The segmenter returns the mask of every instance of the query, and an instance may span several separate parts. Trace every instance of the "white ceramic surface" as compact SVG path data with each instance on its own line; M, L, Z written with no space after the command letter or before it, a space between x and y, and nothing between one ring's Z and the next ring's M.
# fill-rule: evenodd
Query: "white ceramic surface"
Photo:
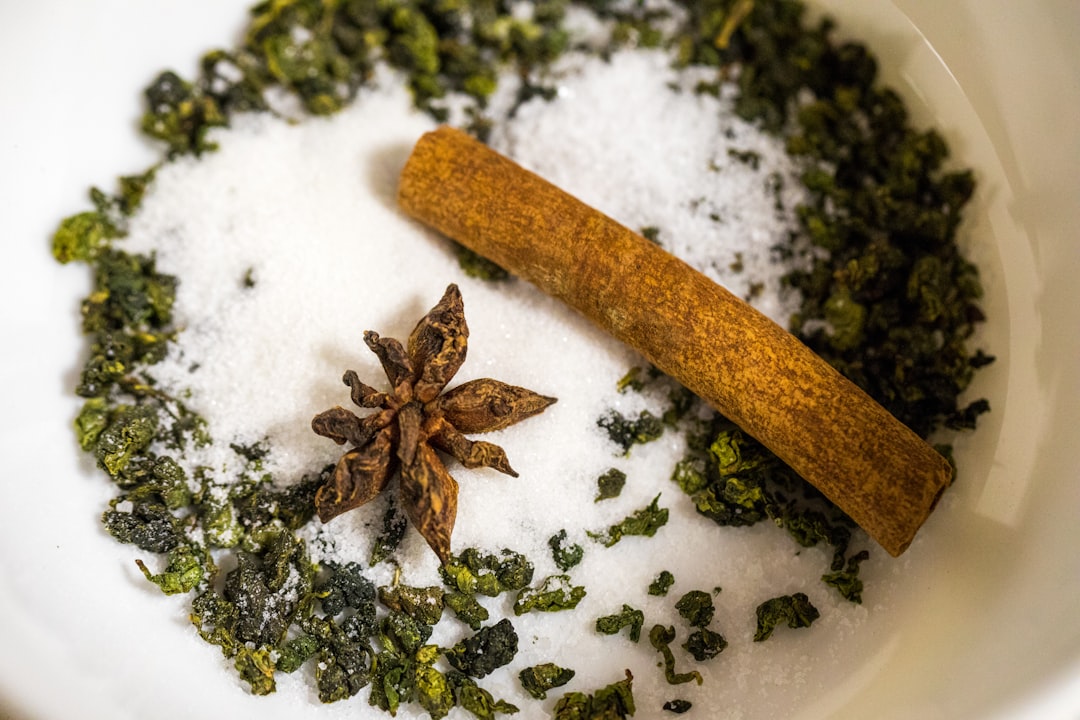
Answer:
M974 167L981 183L964 232L970 255L983 268L990 322L980 339L1000 360L980 376L973 392L988 395L995 409L976 433L958 446L963 475L925 530L924 552L890 622L878 636L864 638L871 661L801 710L801 718L1077 718L1080 712L1080 555L1077 551L1080 466L1076 429L1080 424L1080 245L1080 47L1071 39L1080 24L1080 4L1072 0L892 0L824 0L816 5L835 12L845 33L867 40L882 58L882 75L910 100L916 120L941 127L960 163ZM184 618L184 599L165 598L144 584L99 527L97 515L110 490L76 448L68 426L80 403L69 393L79 366L78 303L88 286L84 271L56 266L48 253L48 237L61 215L81 208L89 185L109 187L117 174L141 170L157 157L136 135L140 88L164 66L191 75L201 51L234 41L248 0L159 0L155 2L45 0L0 6L0 198L5 228L0 269L0 376L6 390L0 420L0 718L55 718L308 717L338 716L294 691L293 699L252 699L221 671L216 649L196 641ZM129 604L117 609L110 588L123 588ZM147 637L168 651L148 652Z

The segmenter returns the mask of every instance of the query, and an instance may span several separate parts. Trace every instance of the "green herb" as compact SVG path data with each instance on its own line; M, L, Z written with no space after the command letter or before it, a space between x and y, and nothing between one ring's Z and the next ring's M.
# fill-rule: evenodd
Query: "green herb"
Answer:
M727 647L728 643L722 635L703 627L690 634L686 642L682 646L695 660L700 662L716 657Z
M663 662L665 678L668 683L674 685L694 681L699 685L703 682L701 675L696 670L684 673L676 673L674 656L669 644L675 640L676 634L674 627L668 627L658 624L653 626L649 634L650 644L663 655Z
M437 683L433 683L432 666L438 656L438 647L425 644L430 637L432 630L430 626L418 623L407 615L393 611L382 620L378 636L383 650L375 658L371 666L371 688L369 703L393 714L397 712L400 705L418 699L418 684L423 679L427 689L424 702L438 706L443 698Z
M674 575L667 570L663 570L659 574L648 587L648 594L655 596L666 596L670 588L674 582Z
M626 669L626 679L613 683L590 694L575 692L565 694L556 703L553 709L553 720L622 720L635 714L635 707L632 689L633 675Z
M375 539L372 549L369 564L373 566L385 561L393 555L403 538L408 526L405 515L399 511L395 502L390 500L383 515L383 529Z
M323 611L328 617L335 617L348 610L354 611L353 617L363 618L365 622L366 635L374 634L375 630L376 607L375 602L377 592L373 583L362 575L362 569L359 564L350 562L343 565L328 563L323 565L324 575L315 583L314 594L320 600Z
M629 628L628 637L634 642L638 642L644 621L644 616L643 612L628 605L624 604L619 613L601 617L597 619L595 625L597 632L608 635L616 634L625 627Z
M757 628L754 637L756 643L767 639L779 625L784 624L791 628L798 628L809 627L820 615L819 611L811 604L806 594L802 593L797 593L768 599L756 608Z
M213 589L207 589L192 602L191 620L206 641L220 646L224 655L234 660L234 665L255 694L265 694L274 691L274 663L270 661L271 653L284 644L287 631L294 620L304 617L312 595L314 569L307 557L303 544L287 532L279 531L268 535L262 549L257 552L241 552L237 554L237 567L226 575L223 596Z
M659 494L657 495L648 506L639 510L619 523L611 526L605 531L597 533L589 532L588 534L591 538L607 547L611 547L624 537L633 535L651 537L655 535L656 531L667 523L669 515L668 509L658 507Z
M510 274L503 268L485 257L462 245L455 243L454 248L459 264L467 276L492 281L504 281L510 279Z
M711 596L707 592L694 590L686 593L678 600L675 606L679 613L691 626L703 628L711 622L715 609Z
M597 425L606 432L610 440L622 450L622 454L627 455L632 447L636 444L644 444L656 440L663 434L664 428L663 422L648 410L641 411L636 419L630 420L616 410L611 410L596 421Z
M656 226L648 226L640 228L639 233L646 239L655 244L660 244L660 228Z
M540 700L546 699L548 691L566 684L575 676L575 670L563 668L553 663L544 663L534 666L528 667L520 671L519 679L523 688L534 698Z
M205 577L208 558L200 557L194 549L186 545L180 545L168 553L168 563L163 572L156 574L151 573L142 560L136 560L137 565L148 580L156 585L166 594L187 593L200 585Z
M388 608L405 614L422 624L435 625L441 618L444 605L444 590L438 586L419 588L403 585L398 585L393 587L380 587L378 591L379 601Z
M624 487L627 477L625 473L615 468L611 468L598 477L598 493L594 502L618 497Z
M349 631L330 620L307 616L298 623L305 634L286 643L279 652L278 669L287 672L293 672L309 659L315 659L315 679L319 697L322 702L333 702L353 696L372 681L375 654L367 638L376 631L372 628L363 632Z
M481 720L494 720L496 714L513 714L519 712L519 708L504 700L497 700L487 691L479 686L470 678L461 672L452 670L445 675L454 691L457 702L462 708Z
M559 569L566 572L581 562L584 554L584 548L580 545L575 543L567 544L567 531L563 529L548 540L548 544L552 551L553 559Z
M641 391L646 385L646 379L642 377L643 369L639 366L634 366L616 383L616 388L619 393L624 393L628 389L637 392Z
M661 709L677 714L681 714L686 712L692 708L692 702L681 699L675 699L664 703Z
M503 549L500 557L493 554L484 554L476 548L468 548L440 567L440 573L446 585L466 594L479 594L495 597L503 592L521 590L531 583L533 575L533 565L521 554L508 549Z
M862 599L863 581L858 577L860 564L869 558L869 551L863 550L848 558L846 569L821 576L824 583L833 587L846 599L852 602L861 603Z
M575 608L586 593L584 586L573 586L569 575L554 575L549 577L537 588L526 588L520 591L513 606L514 613L519 616L531 611L554 612Z
M463 640L445 652L447 659L453 667L471 677L481 678L512 661L518 650L518 637L509 619L504 618L493 626L482 628L471 637Z
M473 631L479 630L482 625L489 617L489 611L481 605L474 595L454 591L445 593L443 600L446 607L450 608L458 619L470 627Z
M744 434L729 421L717 415L701 439L694 444L686 458L677 464L672 479L693 501L697 511L722 525L745 526L769 519L784 529L801 545L807 547L823 542L834 548L832 570L841 570L855 524L756 440Z

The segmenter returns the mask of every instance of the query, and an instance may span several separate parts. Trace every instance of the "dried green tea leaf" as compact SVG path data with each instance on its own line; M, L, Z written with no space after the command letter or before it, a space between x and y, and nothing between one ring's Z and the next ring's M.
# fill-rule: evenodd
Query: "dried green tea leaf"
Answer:
M548 544L552 551L553 559L557 567L564 572L568 571L573 567L580 563L583 557L584 549L581 545L575 543L567 544L567 533L564 528L558 533L549 538Z
M575 692L565 694L558 700L553 709L553 720L622 720L635 714L635 706L632 689L633 675L626 669L626 679L613 683L590 694Z
M654 596L666 596L670 588L674 582L674 578L673 574L666 570L660 572L653 582L649 585L648 594Z
M382 520L383 527L373 544L369 564L373 566L388 559L396 550L404 536L408 524L405 515L399 512L395 502L391 500L388 504Z
M522 669L519 674L519 679L523 688L534 698L540 700L546 699L548 691L566 684L575 676L575 670L563 668L553 663L544 663Z
M611 526L605 531L595 533L591 532L587 533L591 538L607 547L613 546L625 536L641 536L652 537L658 529L667 523L669 515L668 509L658 507L659 493L648 506L639 510L619 523Z
M706 628L700 628L690 634L686 642L682 646L695 660L700 662L716 657L727 647L728 643L722 635Z
M833 587L846 599L852 602L861 604L862 600L863 583L859 576L859 565L870 557L868 550L863 550L848 558L846 569L823 575L821 579L824 583Z
M379 587L378 592L379 601L388 608L406 614L418 622L427 625L435 625L441 618L444 605L444 592L442 588L437 586L420 588L403 585L399 585L392 587Z
M518 637L510 620L505 618L496 624L482 629L469 638L463 640L445 652L447 659L453 667L471 677L481 678L512 661L518 650Z
M676 673L674 656L669 644L675 640L676 634L674 627L666 627L657 623L650 631L649 638L652 646L663 655L663 659L665 678L669 684L674 685L694 681L699 685L703 682L701 675L696 670L684 673Z
M789 628L800 628L809 627L814 621L820 617L820 612L811 604L807 595L802 592L768 599L756 608L757 626L754 637L755 642L763 641L770 637L776 627L785 623Z
M683 714L692 708L692 702L681 699L675 699L664 703L661 709L676 714Z
M168 552L186 542L180 520L168 510L164 504L151 502L135 503L128 511L116 509L106 511L102 517L106 530L121 543L131 543L148 552L163 553Z
M712 620L715 610L711 595L705 591L695 590L686 593L678 600L675 606L681 616L686 620L689 625L702 628L708 625Z
M573 586L569 575L554 575L546 578L539 588L526 588L520 591L516 599L513 607L515 615L519 616L530 611L555 612L575 608L586 593L584 586Z
M459 671L451 670L446 674L448 681L453 689L458 705L480 720L494 720L497 714L516 714L520 708L504 700L497 700L486 690L478 686L475 681Z
M597 480L598 488L598 493L594 502L617 497L621 493L627 479L626 474L616 468L611 468L601 475Z
M629 628L628 638L635 642L639 642L641 629L644 622L644 616L643 612L628 605L624 604L620 612L610 615L597 618L595 625L597 632L609 635L617 634L624 626Z
M445 584L465 594L479 594L494 597L506 591L519 590L528 586L533 577L533 566L524 555L504 548L500 555L486 554L475 548L468 548L439 568Z
M610 440L619 447L624 455L629 454L631 448L637 444L644 444L658 439L663 433L665 427L662 421L647 410L643 410L636 419L630 420L616 410L611 410L597 420L597 425L606 432Z
M484 622L489 618L489 611L479 603L475 596L456 591L446 592L443 598L445 605L455 613L456 617L475 631L479 630Z
M357 615L369 619L372 633L374 629L376 611L375 602L377 592L375 585L362 574L362 569L358 563L350 562L343 565L327 562L322 567L324 573L315 585L314 593L320 600L324 613L330 617L338 616L348 608L354 610Z
M180 545L169 552L167 565L161 573L153 574L141 560L136 560L137 565L148 580L156 585L166 594L176 594L189 592L200 584L205 576L204 564L205 560L188 545Z

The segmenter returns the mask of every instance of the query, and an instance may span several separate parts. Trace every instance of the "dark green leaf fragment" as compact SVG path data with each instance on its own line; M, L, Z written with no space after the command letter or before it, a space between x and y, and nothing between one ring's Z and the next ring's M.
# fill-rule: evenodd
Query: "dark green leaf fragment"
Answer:
M523 688L534 698L540 700L546 699L548 691L566 684L575 676L575 670L563 668L553 663L544 663L522 669L519 674L519 679Z
M660 572L648 588L648 594L654 596L666 596L670 588L674 582L674 578L673 574L666 570Z
M139 568L147 579L156 585L166 594L176 594L189 592L203 582L205 575L204 564L207 560L188 545L179 545L168 553L168 562L165 568L161 573L153 574L141 560L136 561Z
M290 673L298 669L319 651L319 641L313 636L305 634L294 638L281 645L278 651L278 657L275 664L279 671Z
M552 551L554 562L561 571L566 572L581 562L585 550L581 545L574 543L567 544L567 531L563 529L548 540L548 544Z
M537 588L526 588L520 591L513 606L514 613L519 616L530 611L555 612L575 608L586 593L584 586L573 586L569 575L554 575L549 577Z
M102 519L108 532L121 543L131 543L143 550L156 553L166 553L186 542L180 520L162 503L143 502L134 504L128 512L115 509L104 512Z
M494 625L483 628L472 636L463 640L445 652L447 659L453 667L471 677L482 678L512 661L518 650L518 636L510 620L505 618Z
M408 526L407 520L404 514L398 510L396 503L392 499L388 504L382 520L383 528L375 540L372 549L369 563L372 567L390 558L396 550L404 536Z
M315 667L315 679L320 700L325 703L333 702L351 697L371 682L374 669L374 654L367 635L359 637L350 634L345 628L346 622L339 626L329 619L309 616L301 620L299 624L306 634L288 642L280 648L279 669L288 672L293 665L297 667L309 657L310 643L304 638L313 638L318 646Z
M633 675L626 669L626 679L613 683L590 694L575 692L565 694L558 700L553 709L553 720L622 720L635 714L635 707L632 689Z
M625 473L616 468L611 468L597 478L598 492L594 502L598 502L602 500L614 498L619 496L625 484L627 477Z
M487 258L460 244L454 243L454 248L460 266L467 276L489 281L507 281L511 275L503 268Z
M691 709L692 703L689 701L681 699L675 699L664 703L662 707L663 710L677 714L682 714Z
M260 646L275 646L281 643L290 625L301 598L310 593L313 571L302 543L286 532L278 532L260 553L237 552L237 567L226 576L224 598L236 606L238 612L231 632L240 643L253 643Z
M655 244L660 244L660 228L656 226L647 226L640 228L639 233L646 239Z
M639 510L619 523L611 526L605 531L597 533L588 532L589 536L606 547L611 547L624 537L633 535L651 537L655 535L656 531L667 523L669 516L668 509L658 507L659 493L648 506Z
M776 627L785 623L789 628L798 628L809 627L814 621L820 617L820 613L810 602L807 595L802 592L768 599L756 608L757 628L754 637L754 642L760 642L770 637Z
M846 599L852 602L861 604L862 600L863 583L859 576L859 565L870 557L868 550L863 550L848 558L846 569L822 575L822 579L825 584L832 586Z
M657 623L650 631L649 638L652 646L663 655L664 670L666 682L673 685L696 681L699 686L703 681L701 675L696 670L685 673L676 673L674 656L669 644L675 640L676 634L674 627L666 627Z
M608 635L617 634L624 626L629 628L628 638L634 642L639 642L640 634L644 621L644 616L643 612L628 605L624 604L620 612L610 615L597 618L595 625L597 632Z
M252 648L242 645L237 648L234 660L234 667L237 671L241 679L248 683L252 693L256 695L266 695L275 691L276 685L274 677L275 666L269 648Z
M324 613L329 617L336 617L348 610L354 611L349 617L357 637L368 637L376 633L376 589L373 583L365 577L359 564L351 562L343 565L332 563L326 563L322 566L323 572L314 587L314 596L320 600Z
M533 566L524 555L504 548L500 555L485 554L475 548L468 548L439 568L445 585L467 594L479 594L494 597L506 591L519 590L528 586L533 576Z
M641 411L636 419L631 420L616 410L611 410L597 420L597 425L606 432L610 440L618 446L624 455L629 454L630 449L636 444L644 444L658 439L663 433L665 427L663 421L647 410Z
M144 133L165 143L170 157L188 153L200 154L216 149L216 145L206 138L210 128L227 125L227 119L214 98L202 92L201 88L182 79L175 72L167 71L160 74L145 91L146 107L141 126Z
M418 622L427 625L435 625L441 618L444 605L444 592L442 588L437 586L420 588L403 585L399 585L392 587L379 587L378 592L379 601L388 608L406 614Z
M380 626L380 638L385 649L392 649L397 655L412 656L428 641L432 632L431 626L418 622L404 613L391 611L383 620Z
M678 600L675 606L679 613L691 626L703 628L711 622L715 611L715 607L710 594L700 590L694 590L686 593Z
M478 686L475 681L459 671L451 670L445 675L455 695L458 705L480 720L493 720L497 714L516 714L520 709L505 700L497 700L486 690Z
M133 457L147 448L154 438L158 425L158 417L155 409L147 405L120 407L111 417L109 423L97 436L94 446L94 453L100 467L115 478L123 472Z
M479 603L475 596L452 590L444 595L444 602L455 614L458 619L469 626L474 631L479 630L484 622L489 618L489 611Z
M64 218L52 239L52 253L58 261L65 264L72 261L89 262L93 261L107 244L119 234L117 230L105 215L99 212L88 211Z
M722 635L706 628L700 628L690 634L686 642L682 646L695 660L700 662L716 657L727 647L728 643Z

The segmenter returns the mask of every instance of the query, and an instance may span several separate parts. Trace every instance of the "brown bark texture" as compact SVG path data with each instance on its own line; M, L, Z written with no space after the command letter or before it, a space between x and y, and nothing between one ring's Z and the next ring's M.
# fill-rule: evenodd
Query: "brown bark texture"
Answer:
M952 477L949 461L779 325L673 255L460 131L444 126L421 137L399 179L398 202L405 212L567 303L673 377L766 446L821 491L894 557L906 550Z

